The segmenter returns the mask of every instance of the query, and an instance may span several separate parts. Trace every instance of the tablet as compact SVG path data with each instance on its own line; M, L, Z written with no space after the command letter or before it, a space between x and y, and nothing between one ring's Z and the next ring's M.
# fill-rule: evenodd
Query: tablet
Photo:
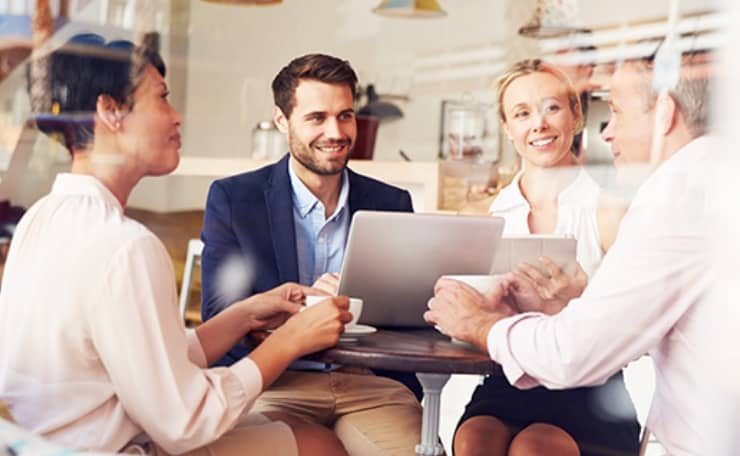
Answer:
M548 273L539 261L540 257L544 256L550 258L565 272L570 275L574 275L576 271L576 258L577 242L575 238L555 235L524 235L520 236L509 236L503 237L495 254L491 274L500 274L510 272L520 263L526 262L538 268L544 274Z

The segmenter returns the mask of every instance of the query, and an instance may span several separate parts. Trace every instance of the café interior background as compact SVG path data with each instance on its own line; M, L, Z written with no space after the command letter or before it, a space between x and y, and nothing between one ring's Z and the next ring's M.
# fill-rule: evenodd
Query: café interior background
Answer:
M523 58L546 55L540 40L521 36L516 31L531 19L537 0L439 0L447 15L436 18L389 18L372 13L381 0L286 0L270 6L217 5L201 0L70 0L70 22L56 32L52 42L58 44L74 33L84 30L99 33L109 38L135 38L140 32L158 31L173 103L184 116L182 157L251 158L252 134L256 124L271 118L273 104L270 83L277 71L293 57L310 52L325 52L349 59L359 75L361 87L372 83L380 94L403 110L403 118L380 124L374 151L374 161L401 161L400 149L414 162L428 163L439 159L440 107L443 100L468 100L493 104L492 83L508 64ZM14 205L27 207L49 190L55 174L69 167L69 153L40 135L21 136L22 127L29 115L25 65L9 66L4 53L13 43L0 33L0 162L0 200L10 199ZM715 203L725 218L716 221L716 264L722 275L715 302L722 307L715 334L731 334L740 315L740 282L736 279L740 258L737 234L740 228L735 189L717 192ZM571 11L579 26L620 31L642 22L667 18L669 0L551 0L576 7ZM215 176L174 176L146 178L133 193L128 205L165 211L182 209L185 200L203 208L206 189ZM726 75L720 88L718 119L730 145L738 144L738 88L740 33L730 26ZM683 0L679 2L680 14L718 11L728 24L740 24L740 4L727 0ZM598 164L608 163L608 149L598 137L598 126L609 115L602 103L590 106L588 160ZM734 366L740 365L740 350L717 350L718 365L727 366L725 391L738 392ZM491 142L498 145L490 154L505 166L514 163L514 153L498 135L495 114L488 126ZM0 16L32 16L36 0L0 0ZM716 181L732 186L737 176L737 159L733 156ZM14 174L7 171L15 154L28 149L28 162ZM732 407L724 392L718 392L715 409ZM59 0L49 0L55 16L58 12ZM650 391L646 392L638 403L648 404ZM719 341L718 347L735 347L734 343ZM449 441L451 427L443 438Z
M135 38L138 33L154 30L160 33L161 50L169 68L168 74L172 103L184 114L182 157L251 157L252 130L260 121L271 120L273 104L270 83L277 71L293 57L311 52L324 52L347 58L359 74L361 87L373 84L378 92L401 109L403 118L380 123L374 150L375 161L402 161L401 150L412 161L437 161L440 148L440 107L443 100L464 100L494 105L492 83L507 65L521 58L544 55L540 40L518 35L517 30L531 19L536 0L445 0L440 2L447 15L435 18L389 18L372 12L380 0L286 0L265 6L243 6L211 3L201 0L69 0L69 23L57 31L52 41L59 43L78 30L92 30L111 38ZM593 28L618 27L666 17L669 1L622 0L618 2L559 0L577 26ZM148 179L133 193L130 204L164 211L182 209L180 201L201 199L213 177L205 176L171 176L164 179ZM49 190L54 173L67 167L68 153L41 138L37 142L13 194L13 203L26 207ZM18 65L0 84L0 164L7 166L22 125L30 110L25 92L25 65ZM493 107L487 115L487 158L513 164L514 154L507 141L500 139ZM607 118L606 106L597 104L589 111L591 130L588 155L593 164L609 161L608 149L598 137L598 125ZM35 0L5 0L0 3L0 14L32 15ZM719 2L703 0L680 1L680 13L716 10ZM58 12L59 0L51 0L52 12Z

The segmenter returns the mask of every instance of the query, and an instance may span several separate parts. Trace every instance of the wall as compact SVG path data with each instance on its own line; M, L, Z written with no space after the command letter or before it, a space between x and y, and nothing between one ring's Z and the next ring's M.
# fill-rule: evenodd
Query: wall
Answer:
M381 17L371 12L380 0L285 0L278 6L250 7L209 4L201 0L151 0L157 4L169 3L171 10L156 21L162 26L164 51L170 71L168 81L172 89L172 101L185 115L182 154L188 156L244 157L249 155L251 130L256 123L271 116L272 100L269 85L276 72L293 57L309 52L327 52L349 59L358 72L362 83L374 82L380 92L408 95L411 101L398 103L406 115L401 121L380 125L376 147L376 160L399 160L398 150L402 150L414 160L434 160L438 152L440 100L458 98L467 92L480 101L492 101L491 85L495 74L464 79L422 83L418 80L424 74L412 68L417 59L488 45L503 44L505 52L501 60L508 63L523 57L537 55L537 41L517 36L516 30L531 17L535 0L441 0L449 15L440 19L406 19ZM584 25L595 26L662 16L667 12L668 0L653 1L625 0L618 2L579 0L578 9ZM184 181L146 179L132 196L132 205L166 211L179 194L197 190L199 199L208 182L191 185ZM20 74L5 80L0 88L0 106L10 105L21 79ZM101 1L78 2L85 7L76 13L79 19L94 22L101 20ZM716 7L719 0L683 0L680 9L686 11ZM29 178L23 204L29 204L41 191L35 180ZM512 149L504 146L503 161L513 161ZM43 172L43 165L37 157L34 168ZM128 0L134 6L147 2Z
M378 4L378 0L324 0L317 2L286 0L280 5L268 7L240 7L213 5L200 1L192 2L186 119L183 154L194 155L244 156L250 152L250 130L260 120L271 118L273 103L269 85L275 74L294 57L311 52L323 52L349 59L363 83L374 82L379 91L405 94L411 96L411 102L398 102L406 117L394 123L381 125L376 146L376 158L399 160L398 149L403 149L412 159L429 160L436 158L440 102L442 98L459 96L464 90L479 91L489 86L490 78L468 81L462 85L444 84L417 86L410 65L415 58L482 44L500 42L510 32L502 19L509 11L508 3L485 0L443 1L448 16L441 19L403 19L378 16L370 11Z
M440 102L446 98L456 98L469 91L482 100L490 100L491 76L467 80L429 84L414 84L414 74L409 64L416 58L497 42L514 33L511 25L506 29L502 18L516 16L507 3L476 0L449 2L444 5L449 15L442 19L402 19L381 17L370 11L379 3L375 0L324 0L320 1L288 0L277 6L255 7L210 4L199 0L190 0L187 24L173 22L170 64L185 69L185 88L182 156L249 157L251 130L259 121L271 118L273 105L270 83L275 74L294 57L311 52L324 52L350 60L363 85L372 81L380 92L408 95L411 101L398 103L406 115L402 120L380 126L374 157L380 160L400 160L397 150L401 149L414 160L430 161L437 157ZM210 178L198 177L145 179L132 194L130 205L156 210L183 209L191 207L183 202L204 201ZM527 7L520 20L513 20L510 24L519 24L530 11ZM183 1L172 18L182 17ZM185 41L187 45L179 53L177 45Z
M444 81L434 84L416 82L412 63L415 59L487 44L504 43L507 63L537 53L536 41L518 36L515 31L532 15L534 1L447 0L441 2L449 16L439 19L407 19L382 17L371 12L379 0L324 0L320 1L286 0L281 5L266 7L240 7L209 4L199 0L191 0L190 50L183 155L246 156L250 149L250 132L257 121L271 118L272 100L269 85L276 72L292 58L308 52L325 52L349 59L357 71L363 84L373 81L381 92L402 93L410 96L410 102L398 102L405 113L404 119L380 127L376 148L376 159L399 160L398 150L402 149L415 160L433 160L437 153L440 101L445 98L458 98L469 91L478 99L490 101L492 76L456 81ZM668 1L625 0L618 2L577 1L579 13L584 25L595 26L667 15ZM682 12L709 8L718 2L694 0L681 2Z

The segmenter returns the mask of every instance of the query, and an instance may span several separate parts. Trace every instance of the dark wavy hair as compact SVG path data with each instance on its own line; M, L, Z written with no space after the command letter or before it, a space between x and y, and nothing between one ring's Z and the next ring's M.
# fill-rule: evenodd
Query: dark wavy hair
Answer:
M117 40L108 42L101 36L90 33L74 35L63 45L48 56L49 76L50 106L36 108L34 119L39 129L52 138L63 143L70 151L84 148L92 141L94 134L94 118L97 100L100 95L108 95L118 103L129 107L133 106L133 93L138 85L144 68L150 64L164 77L167 70L158 51L142 46L136 46L129 41ZM31 82L29 75L29 90Z
M324 54L307 54L291 61L287 66L283 67L274 79L272 83L274 102L282 111L289 118L295 105L295 91L301 79L307 79L332 84L346 85L351 89L354 100L356 94L358 78L348 61Z

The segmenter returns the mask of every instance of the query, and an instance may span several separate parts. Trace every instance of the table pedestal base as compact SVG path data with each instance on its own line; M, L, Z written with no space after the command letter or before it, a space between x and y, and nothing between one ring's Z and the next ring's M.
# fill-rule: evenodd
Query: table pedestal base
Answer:
M438 456L444 454L444 449L439 440L440 398L442 389L450 378L450 374L424 373L417 373L417 377L422 385L424 394L423 403L423 411L421 437L421 443L416 446L415 450L417 455L422 456Z

